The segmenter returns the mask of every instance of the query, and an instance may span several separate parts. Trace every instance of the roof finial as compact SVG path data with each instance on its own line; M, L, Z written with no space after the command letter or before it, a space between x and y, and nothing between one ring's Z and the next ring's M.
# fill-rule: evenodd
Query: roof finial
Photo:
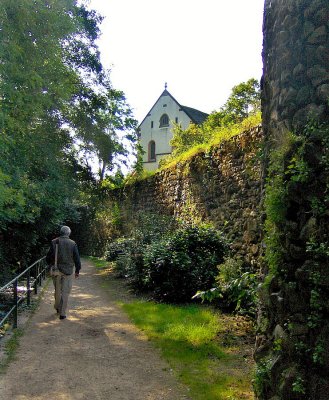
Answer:
M167 90L167 82L165 82L165 90Z

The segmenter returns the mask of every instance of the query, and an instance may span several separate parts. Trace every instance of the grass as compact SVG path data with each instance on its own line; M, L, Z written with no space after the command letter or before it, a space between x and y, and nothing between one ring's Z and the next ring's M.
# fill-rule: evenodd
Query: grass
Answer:
M238 342L237 329L233 329L235 318L225 317L209 308L197 305L177 306L144 301L135 301L128 304L121 304L132 320L155 344L161 351L162 355L166 359L181 381L190 388L191 398L195 400L232 400L253 399L251 384L253 364L245 361L244 354L241 354ZM227 336L227 327L231 325L231 334Z
M0 374L5 373L6 369L10 363L15 357L16 352L19 346L20 338L24 333L25 324L28 324L31 318L38 308L44 292L48 285L50 281L49 278L44 284L39 294L31 299L31 304L28 306L24 303L20 305L19 313L26 312L27 314L27 319L25 323L23 323L23 327L12 329L11 324L6 324L5 331L11 331L9 339L1 338L1 340L5 340L3 345L3 355L0 360ZM20 324L20 318L17 323Z
M164 169L171 168L178 164L178 163L187 161L197 154L202 153L206 153L210 152L212 148L219 146L222 142L227 141L236 136L257 126L261 123L261 114L260 112L254 115L251 115L240 122L229 126L223 127L219 127L213 130L211 137L208 141L201 144L191 145L189 149L180 153L176 155L173 154L162 160L162 165L160 169Z
M110 262L103 259L97 257L89 256L84 256L82 257L92 262L95 267L99 269L103 269L107 267L108 267L109 263Z
M253 378L254 366L252 359L252 351L254 344L252 329L252 322L243 317L223 314L209 306L199 305L178 305L162 304L140 298L135 295L130 294L123 280L115 279L111 273L111 263L94 257L87 257L98 268L100 274L103 278L103 287L110 293L117 297L119 303L135 325L144 332L149 339L160 351L162 355L181 382L189 388L189 398L196 400L252 400L254 397L251 383Z
M19 328L18 328L13 331L13 332L12 336L7 340L4 347L5 359L1 361L0 366L0 373L4 373L6 369L9 364L14 358L17 350L19 346L19 340L20 338L23 334L23 329Z
M136 183L137 181L141 181L146 179L156 174L156 170L148 171L149 170L144 170L139 174L133 173L126 176L124 183L126 186L126 184L130 185Z

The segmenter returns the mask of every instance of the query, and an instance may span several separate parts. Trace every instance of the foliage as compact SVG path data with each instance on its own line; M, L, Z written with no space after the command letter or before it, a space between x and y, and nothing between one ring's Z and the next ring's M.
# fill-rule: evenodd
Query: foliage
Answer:
M212 137L210 143L211 146L219 144L225 140L228 140L233 137L241 133L252 129L257 126L261 123L261 114L262 113L258 112L253 114L238 122L225 126L214 127Z
M115 261L115 271L118 276L128 278L132 285L137 289L146 288L145 280L142 272L144 267L143 258L143 252L146 246L155 241L159 240L170 232L174 230L176 223L173 217L149 212L141 212L136 214L135 225L130 230L130 237L126 238L119 238L108 245L106 255L107 259ZM156 225L153 221L157 221Z
M0 121L0 262L14 270L42 254L45 241L56 233L60 224L79 223L84 202L79 195L87 190L89 196L97 186L98 182L84 156L88 153L96 156L103 162L99 178L104 180L105 174L113 168L115 155L125 153L116 132L132 142L136 139L132 133L135 123L122 92L112 89L108 72L102 67L96 42L99 35L99 25L102 19L96 12L87 10L83 2L72 0L29 1L25 0L2 0L0 6L0 98L1 104ZM96 212L99 222L103 221L103 215L101 210Z
M292 390L294 393L305 394L305 380L301 377L299 375L293 383L292 386Z
M232 88L232 92L227 101L221 109L217 118L221 125L227 125L241 121L246 118L250 115L255 113L260 110L260 87L259 83L256 79L252 78L247 81L248 82L243 82L237 85ZM214 113L213 117L217 116Z
M198 291L192 298L200 298L204 301L212 301L218 298L217 303L220 308L227 311L231 311L233 310L241 314L255 316L256 312L257 298L257 288L258 282L257 275L250 270L250 266L246 265L241 259L235 259L228 257L223 263L218 266L219 273L216 277L216 285L214 288L203 291Z
M124 184L129 185L131 185L139 181L141 181L155 175L156 171L156 170L149 171L144 169L142 169L138 172L134 170L126 175L124 180Z
M101 258L99 258L92 256L85 257L93 263L96 268L100 270L108 268L110 264L108 261Z
M161 168L167 168L172 165L190 158L196 154L202 152L207 152L211 151L211 148L217 146L221 143L228 140L241 133L259 125L261 121L261 115L258 111L258 113L251 115L240 122L228 125L209 127L206 120L202 126L197 126L192 124L185 130L176 125L174 128L174 135L172 141L170 142L173 147L173 151L171 155L161 160L160 165Z
M255 392L256 396L263 396L267 394L268 393L265 393L270 383L271 379L271 368L273 364L273 359L269 358L263 360L257 364L257 367L255 372L255 376L253 381L253 385Z
M73 123L77 137L81 142L80 147L83 163L88 166L90 160L98 160L98 175L101 183L106 177L106 172L111 172L116 167L120 166L120 162L125 162L122 156L126 156L128 152L124 142L126 141L135 143L136 139L135 130L137 122L133 119L131 110L122 91L119 91L112 88L108 76L102 76L101 81L101 86L96 93L90 89L84 93L84 98L78 104L71 108L69 116Z
M240 125L242 121L248 118L251 123L255 125L255 122L251 122L251 118L260 114L260 94L258 80L251 79L246 82L243 82L238 85L233 87L231 94L224 106L217 112L213 112L201 126L191 124L184 130L179 124L175 124L173 137L170 143L173 148L172 156L168 160L162 161L161 166L165 165L170 161L179 155L189 150L193 147L203 146L204 147L210 144L219 143L224 140L226 140L248 128L246 126ZM256 125L260 123L260 117L258 117Z
M269 268L270 276L266 299L268 302L270 293L277 292L282 293L282 297L293 297L298 290L298 298L302 292L303 302L298 307L304 320L297 323L307 325L307 333L299 340L292 336L295 350L290 352L290 362L299 368L295 374L291 389L297 398L307 397L312 389L305 377L311 369L318 369L323 363L327 352L326 343L327 306L328 300L326 287L327 283L326 276L329 255L328 224L328 162L329 158L328 123L321 124L310 120L304 128L293 134L288 133L275 138L272 143L267 174L265 206L266 215L265 228L266 237L265 262ZM267 391L274 387L278 381L275 375L277 368L263 368L264 374L257 377L258 387L257 395L262 398L267 396ZM291 312L284 310L282 317L288 330L293 335L295 323L290 321ZM270 318L266 333L270 332L270 327L273 322L273 308L270 302L266 304ZM276 358L278 349L275 341L271 354ZM288 348L283 339L281 351ZM261 371L265 364L260 362L258 367ZM296 270L305 273L303 277L297 274ZM294 246L298 253L294 255ZM298 306L293 304L293 308Z
M142 254L141 252L144 245L141 241L136 238L121 238L114 242L109 246L108 259L110 259L112 252L112 257L116 261L114 269L118 277L127 278L131 283L133 282L134 287L144 287L143 282L139 282L142 276L143 263ZM115 250L118 254L114 255Z
M124 253L128 248L128 243L133 239L130 239L120 238L112 242L107 246L107 250L105 255L107 260L110 261L117 261L118 257Z
M270 270L271 274L276 274L278 270L278 266L282 263L282 247L280 243L282 239L283 231L283 226L287 212L287 190L286 181L287 177L286 170L287 162L292 148L296 142L297 137L288 131L282 138L278 148L272 151L271 158L266 180L265 198L264 203L266 215L266 220L264 225L265 229L265 258Z
M0 374L6 372L6 369L10 363L14 358L19 346L20 337L23 335L23 330L19 328L18 328L13 331L13 332L12 336L8 339L4 346L5 358L2 358L1 362L0 363Z
M174 157L175 156L184 152L195 146L201 145L208 142L211 138L211 134L209 131L206 133L202 126L199 126L195 124L191 123L186 129L182 129L181 125L175 123L173 130L173 137L169 144L174 148L172 153Z
M137 291L150 291L158 299L171 302L188 302L197 289L204 289L213 283L217 272L216 267L223 259L227 246L220 232L206 225L194 226L179 224L171 217L148 213L140 213L136 221L138 226L132 232L131 237L118 239L109 245L107 255L108 260L115 260L115 271L119 276L127 278L131 286Z
M149 245L143 253L144 261L144 270L143 272L145 285L149 288L154 291L156 298L170 302L185 302L191 299L196 290L202 290L212 285L216 275L217 270L216 266L222 261L226 250L226 244L220 232L212 228L204 226L186 226L178 229L164 240L156 241Z
M124 304L123 307L133 321L161 351L164 358L169 362L170 366L177 374L181 382L189 388L191 398L207 400L222 399L253 399L251 384L251 364L241 360L241 352L245 351L239 342L235 342L234 346L225 345L218 339L230 331L235 337L239 337L234 321L229 318L223 320L222 316L208 307L197 305L180 306L155 303L150 301L135 301L128 304Z
M143 165L143 156L145 153L145 151L140 143L138 142L136 145L136 155L135 153L136 159L134 166L133 164L132 170L134 174L138 177L140 177L143 173L144 170Z
M119 237L122 221L121 213L119 208L116 203L112 203L107 197L107 189L99 189L98 187L93 195L84 197L82 205L82 200L78 207L79 217L77 221L70 222L71 229L79 246L79 249L82 254L102 257L105 255L107 248L113 239Z

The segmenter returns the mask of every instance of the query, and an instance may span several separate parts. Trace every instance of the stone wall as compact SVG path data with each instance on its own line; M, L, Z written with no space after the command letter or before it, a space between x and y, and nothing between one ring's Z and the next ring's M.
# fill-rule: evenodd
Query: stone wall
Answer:
M260 173L260 145L263 137L261 128L257 127L252 130L239 135L215 148L211 152L198 154L188 161L182 162L174 167L166 169L149 178L132 185L127 185L120 193L116 192L115 197L119 202L121 208L130 221L135 219L136 212L145 211L173 215L186 221L204 221L211 222L218 228L223 231L230 242L234 253L242 256L245 260L253 265L257 263L260 247L260 202L261 196Z
M262 291L262 308L259 319L259 329L255 357L258 365L256 379L258 399L271 400L325 400L329 398L329 269L329 237L328 184L329 180L328 161L329 111L328 107L329 87L329 0L265 0L263 61L264 65L262 100L263 122L268 185L265 189L265 198L277 201L276 207L285 215L283 220L267 211L266 226L270 227L266 236L271 240L266 250L264 272L268 275ZM271 185L276 185L276 191L272 191Z
M327 0L265 0L264 23L263 68L263 125L267 136L280 137L281 133L287 130L295 129L304 124L309 116L322 119L328 117L329 78L328 69L329 62L328 31L329 12Z

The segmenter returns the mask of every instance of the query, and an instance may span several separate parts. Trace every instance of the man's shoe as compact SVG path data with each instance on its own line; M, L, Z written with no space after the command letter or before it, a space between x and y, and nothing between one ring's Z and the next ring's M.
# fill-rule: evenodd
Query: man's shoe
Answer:
M66 319L66 316L60 315L59 319L61 320Z

